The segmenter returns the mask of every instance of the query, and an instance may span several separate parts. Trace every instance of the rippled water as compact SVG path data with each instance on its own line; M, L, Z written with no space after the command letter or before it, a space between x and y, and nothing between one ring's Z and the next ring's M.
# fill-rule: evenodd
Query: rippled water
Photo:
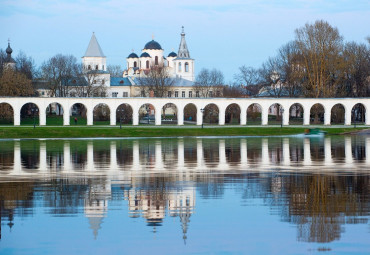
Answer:
M169 254L193 253L202 254L226 253L235 254L313 254L317 253L344 254L370 254L370 227L369 223L370 203L370 137L362 136L343 137L334 136L325 138L286 137L270 138L206 138L66 140L0 140L0 201L1 225L0 254Z

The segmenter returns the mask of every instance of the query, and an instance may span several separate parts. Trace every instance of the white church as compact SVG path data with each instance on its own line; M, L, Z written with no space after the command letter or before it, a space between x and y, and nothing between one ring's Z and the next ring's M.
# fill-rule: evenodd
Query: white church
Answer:
M157 66L164 67L169 75L175 80L172 90L168 92L168 97L194 97L199 96L199 92L195 91L193 86L194 82L194 60L190 56L185 37L184 26L182 28L181 38L178 53L170 52L166 57L164 51L159 43L154 40L154 39L145 44L144 49L142 49L140 56L133 52L126 58L127 67L123 72L122 77L112 77L107 71L107 59L100 46L94 33L93 34L84 56L82 58L83 67L85 72L90 72L94 73L94 84L106 86L108 97L129 97L142 96L142 90L137 78L145 77L151 68Z

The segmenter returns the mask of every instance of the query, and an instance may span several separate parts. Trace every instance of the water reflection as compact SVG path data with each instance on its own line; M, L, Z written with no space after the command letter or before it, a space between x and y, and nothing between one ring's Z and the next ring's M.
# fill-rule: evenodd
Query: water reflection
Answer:
M166 216L178 219L182 239L186 242L191 218L195 212L197 197L202 200L225 199L225 192L231 188L242 205L248 206L252 199L263 199L263 206L271 207L271 213L279 216L283 222L294 223L297 227L298 240L306 242L325 243L340 239L346 224L368 224L369 217L370 181L369 169L370 163L370 137L328 137L319 139L284 137L280 138L223 138L217 139L201 138L100 140L40 140L2 141L0 151L0 198L1 228L7 227L12 228L16 223L14 216L23 217L33 216L39 207L44 207L48 214L69 217L82 214L87 218L94 239L99 238L99 230L104 227L104 220L108 215L112 203L122 205L126 203L129 217L143 219L154 234L164 223Z

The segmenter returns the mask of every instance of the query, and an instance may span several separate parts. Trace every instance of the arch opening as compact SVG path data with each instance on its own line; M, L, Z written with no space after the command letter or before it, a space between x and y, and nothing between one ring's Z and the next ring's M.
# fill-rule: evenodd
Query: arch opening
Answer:
M216 104L210 103L212 104L209 104L204 107L203 118L203 123L206 124L210 124L217 125L219 121L219 109Z
M322 104L317 103L312 106L310 110L310 124L319 125L323 125L324 123L324 118L325 110Z
M46 125L60 126L63 125L63 114L64 110L61 104L55 102L50 104L49 104L46 109Z
M94 107L93 114L93 124L96 125L109 125L110 123L110 109L108 105L103 103L100 103Z
M281 125L282 123L282 115L284 110L282 106L278 103L275 103L270 106L268 110L268 125Z
M341 104L337 104L333 106L331 110L331 125L342 125L344 124L345 116L345 109L343 105Z
M194 104L190 103L184 107L184 124L189 125L196 125L197 117L197 108Z
M21 109L21 125L33 125L35 126L39 125L39 108L36 104L32 103L27 103L23 105Z
M234 103L229 105L228 105L225 111L225 124L233 125L237 125L240 124L240 116L241 110L239 105Z
M133 111L132 107L128 104L124 104L126 103L119 105L116 110L116 124L118 125L122 124L123 125L128 125L133 123Z
M13 125L14 123L14 111L11 105L7 103L0 103L0 125Z
M74 103L76 104L72 105L70 113L70 122L72 126L72 122L75 125L87 125L87 110L86 106L80 103Z
M161 122L162 124L166 124L177 125L178 121L177 120L178 110L176 105L172 103L166 103L162 108L162 113L161 111L162 118Z
M155 123L155 107L151 104L148 103L143 105L139 108L139 124L154 125Z
M354 105L351 112L351 120L352 124L356 125L361 124L359 125L364 125L365 123L365 116L366 110L363 104L359 103L355 105Z
M256 103L252 103L247 109L247 125L261 125L262 123L261 115L262 111L262 106Z
M291 105L289 109L289 125L303 125L303 118L304 110L302 105L298 103L294 103L296 104Z

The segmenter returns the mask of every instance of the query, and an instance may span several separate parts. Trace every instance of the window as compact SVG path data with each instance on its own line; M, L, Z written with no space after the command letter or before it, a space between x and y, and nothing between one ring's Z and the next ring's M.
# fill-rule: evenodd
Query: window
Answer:
M179 63L178 66L178 71L181 72L181 63Z
M192 96L192 91L189 91L189 98L193 97Z
M105 80L103 78L102 82L103 86L105 84Z
M170 91L168 91L168 97L171 97L172 96L172 92Z
M199 91L196 91L196 97L199 97Z
M220 91L217 91L216 93L217 97L220 97L221 95Z
M118 96L118 92L112 92L112 97L117 97Z
M178 97L178 91L175 91L175 97Z
M97 64L95 69L98 70L98 66Z
M143 89L141 92L141 97L145 97L145 91Z
M182 91L182 96L184 99L185 95L185 91Z
M155 65L158 65L158 56L155 56Z
M96 80L93 80L93 84L96 84Z
M123 97L128 97L128 92L123 92Z
M146 63L146 68L149 69L149 60L147 60Z
M187 61L185 64L185 72L189 72L189 65Z
M88 65L88 70L91 70L91 65Z
M209 97L213 97L213 91L209 91Z
M137 67L137 62L135 60L134 65L134 67Z
M102 65L102 70L104 70L104 65Z

